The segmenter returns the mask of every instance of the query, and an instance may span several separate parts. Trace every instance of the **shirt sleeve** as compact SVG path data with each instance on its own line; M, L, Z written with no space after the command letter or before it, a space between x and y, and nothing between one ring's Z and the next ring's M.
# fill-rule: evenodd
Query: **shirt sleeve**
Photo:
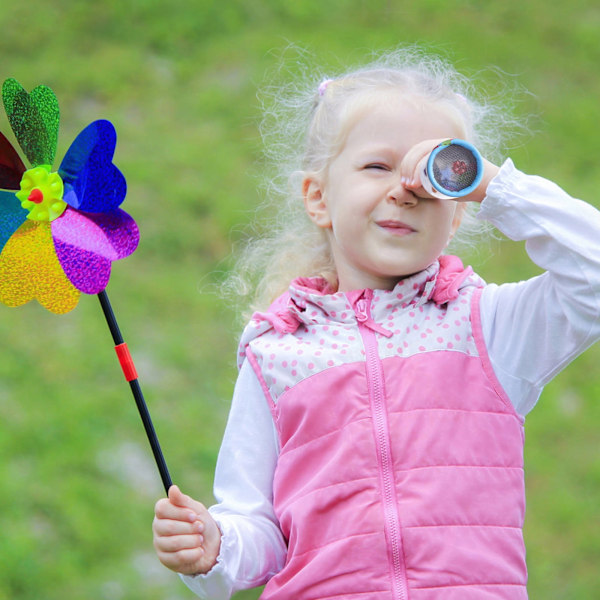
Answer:
M237 591L262 585L282 568L287 554L287 547L273 509L273 476L279 452L278 438L272 416L259 383L247 360L241 368L235 388L230 412L216 466L214 492L217 503L209 509L218 524L222 534L221 549L215 565L207 575L181 576L186 585L200 597L213 600L226 600Z
M516 241L526 241L526 250L533 262L546 271L542 274L523 282L487 286L482 293L480 306L483 333L491 362L497 377L511 399L518 413L524 416L535 406L544 385L577 356L600 338L600 212L587 203L572 198L555 184L543 178L522 174L509 159L488 187L487 195L477 216L490 222L509 238Z

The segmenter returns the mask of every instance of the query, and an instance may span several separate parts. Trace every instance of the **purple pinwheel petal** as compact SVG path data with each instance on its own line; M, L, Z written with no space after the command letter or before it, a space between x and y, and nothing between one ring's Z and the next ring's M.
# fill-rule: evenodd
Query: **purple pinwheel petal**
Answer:
M27 218L28 211L22 208L20 203L13 192L0 191L0 252L13 234Z
M8 190L19 190L22 177L26 169L21 159L7 138L0 132L0 188Z
M86 214L68 208L63 215L51 223L55 249L60 263L67 277L76 288L87 294L96 294L104 290L110 277L112 261L126 257L136 249L139 241L139 232L135 221L126 213L119 209L110 213L98 214Z
M68 150L58 171L64 183L64 201L72 207L82 211L94 213L106 213L117 209L124 200L126 193L126 182L124 176L112 162L116 143L116 132L111 122L104 120L98 120L87 126L77 137Z
M67 277L73 286L82 292L89 294L97 294L105 289L110 278L112 261L106 258L89 251L84 250L59 241L55 240L54 245L57 257Z

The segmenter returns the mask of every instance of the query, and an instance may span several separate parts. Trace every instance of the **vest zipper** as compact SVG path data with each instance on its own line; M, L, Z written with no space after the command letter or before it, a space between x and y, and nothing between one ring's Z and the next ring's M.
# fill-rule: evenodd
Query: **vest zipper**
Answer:
M366 354L366 373L380 476L380 483L383 500L385 531L388 544L388 556L390 564L393 598L397 600L408 600L408 591L402 538L395 483L387 409L383 368L379 353L376 332L383 333L371 318L370 311L371 290L366 290L365 295L355 304L355 311Z

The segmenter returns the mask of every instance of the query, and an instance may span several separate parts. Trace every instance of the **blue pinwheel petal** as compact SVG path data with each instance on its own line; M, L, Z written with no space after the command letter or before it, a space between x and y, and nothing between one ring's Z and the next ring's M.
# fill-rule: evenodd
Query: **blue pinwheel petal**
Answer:
M7 242L13 234L25 221L29 212L22 208L20 203L15 194L7 191L0 191L0 251L3 249Z
M119 207L125 197L127 188L124 176L112 162L116 143L116 132L112 123L106 120L97 120L86 127L77 137L68 150L58 171L64 183L64 201L72 207L84 212L103 213L112 211Z

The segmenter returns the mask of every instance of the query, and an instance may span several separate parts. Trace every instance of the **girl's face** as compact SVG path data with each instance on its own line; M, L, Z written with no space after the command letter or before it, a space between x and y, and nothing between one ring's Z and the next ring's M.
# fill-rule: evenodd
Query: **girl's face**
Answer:
M381 102L371 104L353 119L343 147L322 175L306 177L303 187L307 212L317 225L327 230L339 281L339 291L358 289L393 289L399 280L426 268L440 256L459 224L462 210L457 211L457 201L417 197L403 186L401 168L403 158L414 145L425 140L463 136L462 130L449 110L433 105L420 106L405 96L384 94Z

